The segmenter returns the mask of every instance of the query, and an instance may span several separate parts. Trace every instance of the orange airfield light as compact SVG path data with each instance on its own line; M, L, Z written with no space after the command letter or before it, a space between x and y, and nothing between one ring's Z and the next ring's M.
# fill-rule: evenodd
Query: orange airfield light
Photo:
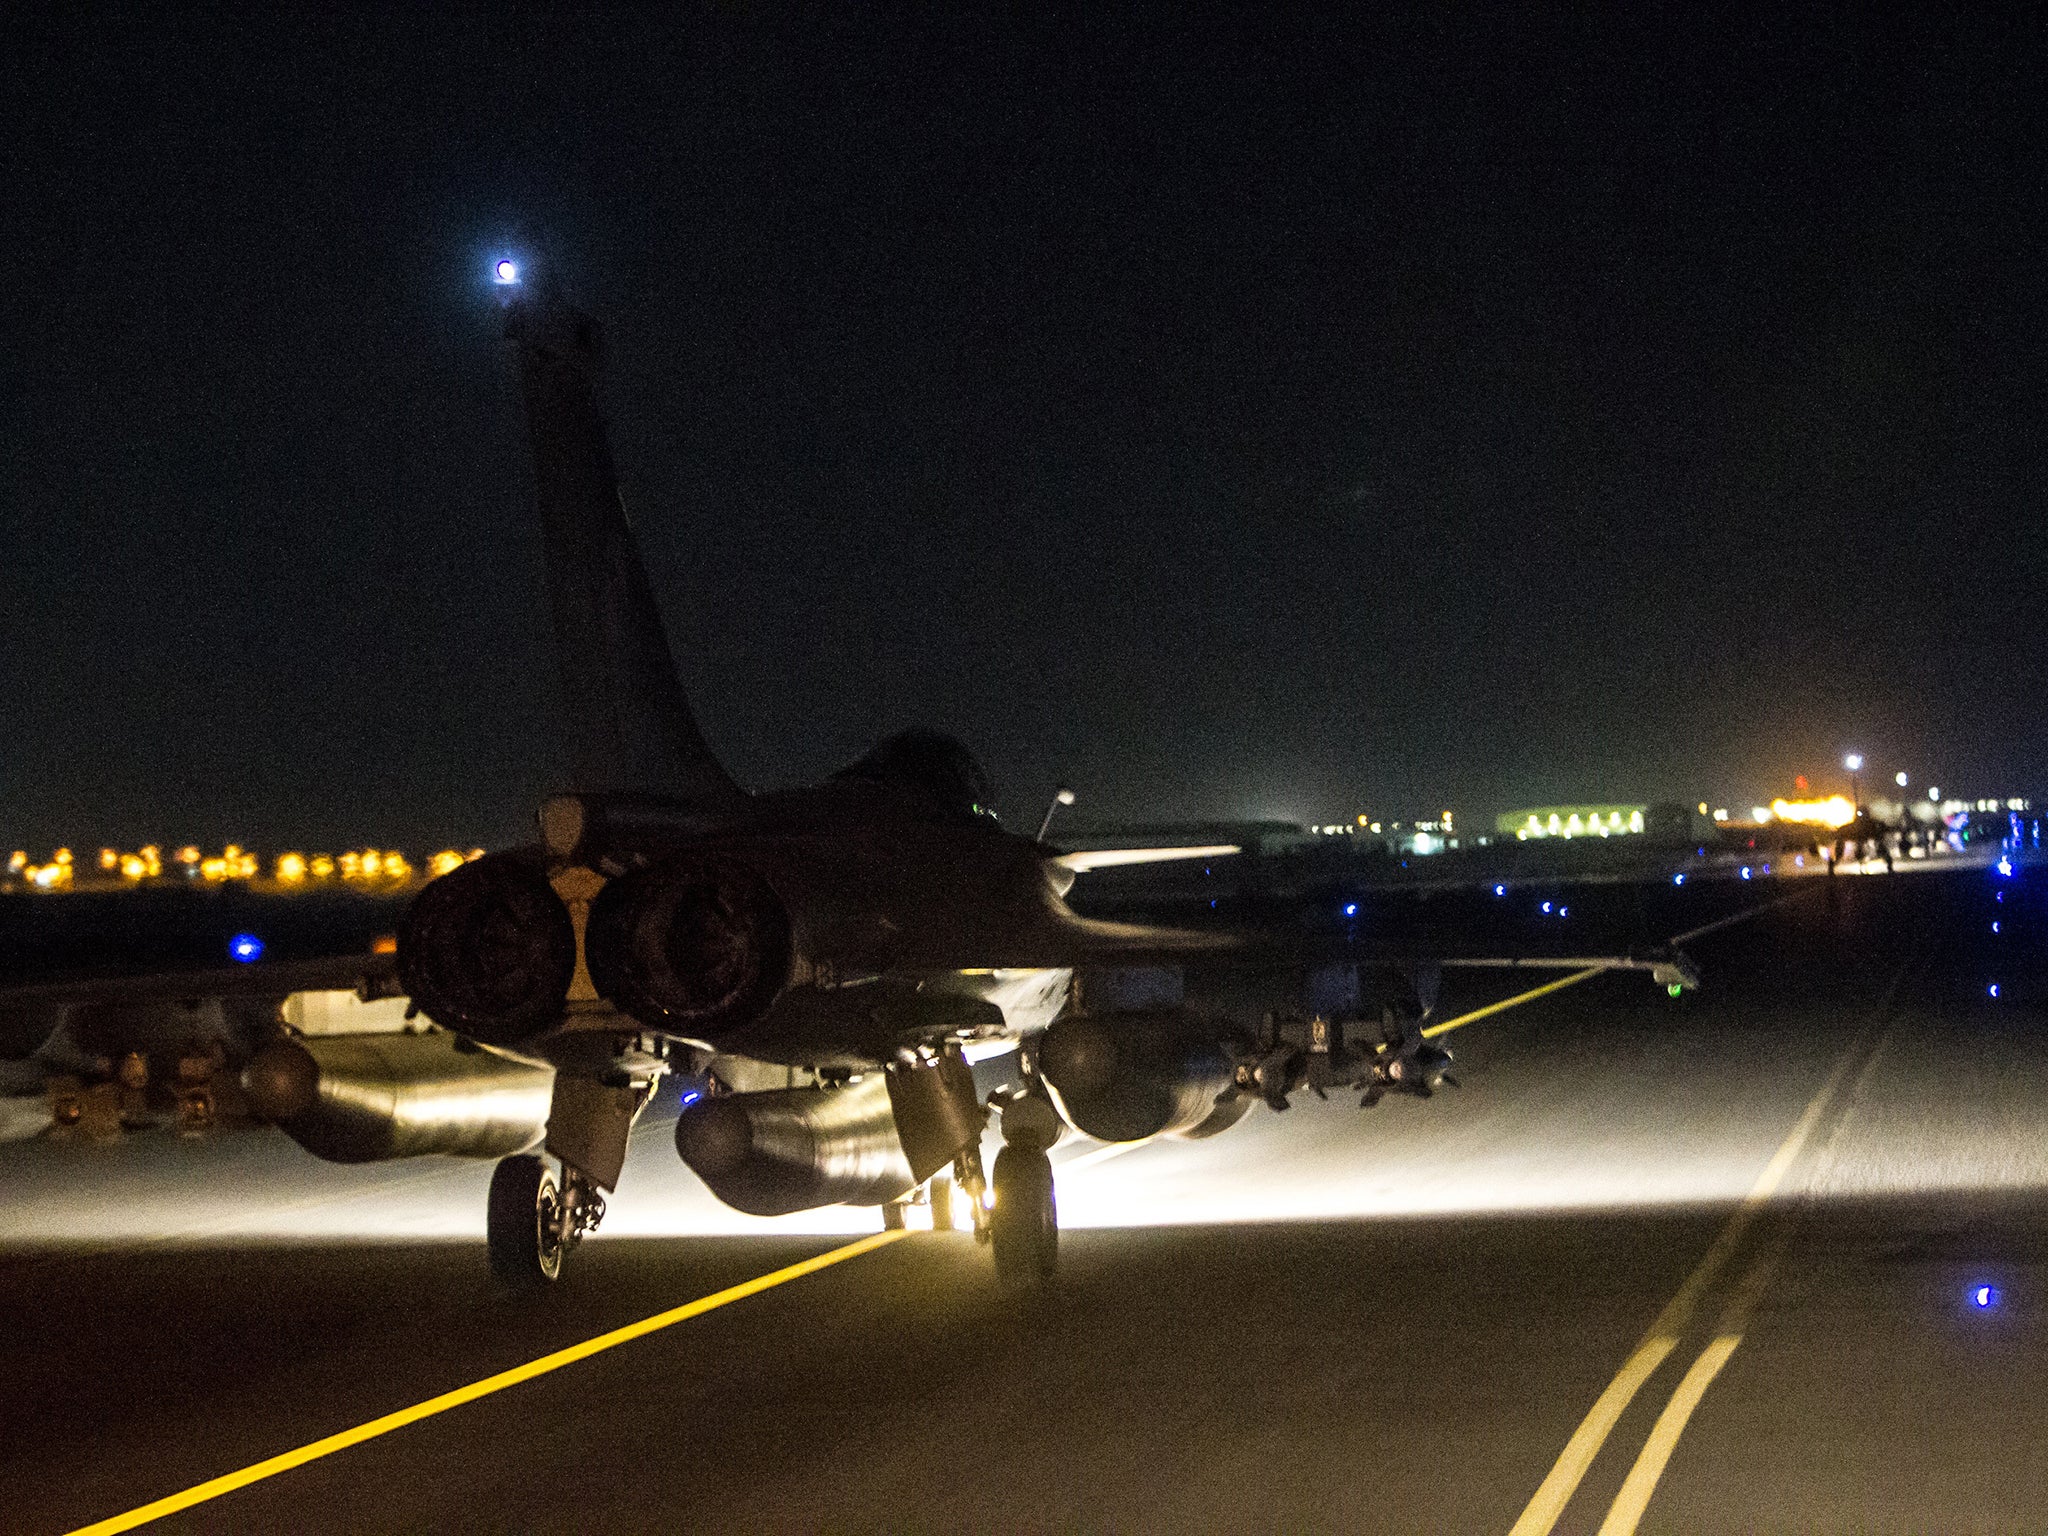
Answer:
M339 879L361 884L407 885L427 873L438 875L485 856L482 848L444 850L433 855L423 870L397 850L366 847L339 854L283 852L270 861L271 878L279 885L293 887ZM207 855L194 843L179 847L167 857L160 845L148 844L131 853L110 845L96 850L97 870L131 885L163 877L167 868L183 876L213 884L261 879L262 859L241 845L230 843L219 854ZM32 861L27 850L14 850L0 878L14 877L39 890L71 888L76 872L72 850L59 847L46 865Z
M1770 807L1773 818L1780 821L1838 829L1850 823L1856 816L1855 807L1848 797L1839 794L1818 800L1789 801L1781 798L1773 800Z

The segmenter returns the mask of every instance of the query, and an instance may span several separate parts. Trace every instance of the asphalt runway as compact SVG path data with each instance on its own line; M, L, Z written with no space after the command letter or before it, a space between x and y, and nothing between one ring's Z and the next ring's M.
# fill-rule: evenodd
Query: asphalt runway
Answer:
M2048 1411L2038 1390L2048 1318L2048 1042L2035 885L2048 869L1983 871L1761 883L1721 903L1798 898L1696 943L1706 989L1674 1002L1640 976L1601 976L1453 1032L1463 1088L1428 1101L1298 1103L1205 1143L1061 1148L1062 1274L1043 1295L1007 1295L971 1236L916 1232L188 1506L144 1528L167 1531L2038 1531L2048 1524ZM724 1213L691 1185L658 1121L643 1127L608 1224L546 1297L507 1296L488 1281L478 1239L485 1170L452 1163L330 1169L264 1132L204 1144L146 1135L107 1149L40 1141L2 1148L0 1528L72 1532L822 1253L878 1225L852 1210L769 1226ZM1535 978L1455 974L1447 1013L1525 988Z

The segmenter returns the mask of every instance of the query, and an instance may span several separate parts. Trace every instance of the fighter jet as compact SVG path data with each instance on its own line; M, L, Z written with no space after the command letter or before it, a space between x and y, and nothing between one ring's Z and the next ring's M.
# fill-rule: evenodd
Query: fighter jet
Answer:
M749 794L720 765L693 719L620 495L597 391L604 341L594 320L507 260L494 267L529 440L575 779L538 808L536 841L469 862L425 885L403 917L395 952L175 978L0 994L0 1012L68 1018L84 1007L163 1022L166 1009L264 1020L238 1080L251 1109L319 1156L350 1162L431 1153L495 1157L486 1231L491 1267L510 1283L546 1284L603 1216L635 1122L670 1073L694 1085L674 1129L680 1158L729 1206L764 1216L835 1204L880 1206L891 1221L916 1197L932 1205L934 1225L971 1224L1006 1282L1041 1285L1055 1273L1059 1221L1049 1150L1067 1128L1107 1141L1211 1135L1301 1089L1428 1095L1449 1078L1450 1054L1423 1038L1432 971L1332 934L1194 930L1085 919L1065 901L1080 870L1105 861L1102 850L1075 856L998 824L981 770L960 742L933 731L898 734L816 786ZM1002 1052L1016 1060L999 1092L979 1094L969 1059ZM1696 980L1681 956L1603 962ZM1230 852L1207 847L1112 854L1109 862ZM982 1165L983 1132L995 1115L1004 1145L991 1170Z

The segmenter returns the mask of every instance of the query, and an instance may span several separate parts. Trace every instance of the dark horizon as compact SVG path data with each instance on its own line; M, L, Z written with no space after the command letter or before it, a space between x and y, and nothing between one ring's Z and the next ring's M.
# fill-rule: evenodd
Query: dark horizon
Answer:
M8 463L0 474L0 842L466 843L517 839L558 775L540 558L487 262L553 255L616 349L606 396L630 508L704 734L747 785L815 779L908 724L954 731L984 760L1011 826L1034 826L1056 782L1079 789L1088 820L1397 817L1560 801L1750 799L1846 786L1842 751L1867 754L1866 795L1900 769L1959 793L2033 793L2048 733L2036 700L2048 643L2023 610L2042 573L2042 22L2027 13L1914 21L1667 14L1515 20L1467 30L1437 19L919 19L861 10L772 23L732 18L75 18L17 23L6 279Z

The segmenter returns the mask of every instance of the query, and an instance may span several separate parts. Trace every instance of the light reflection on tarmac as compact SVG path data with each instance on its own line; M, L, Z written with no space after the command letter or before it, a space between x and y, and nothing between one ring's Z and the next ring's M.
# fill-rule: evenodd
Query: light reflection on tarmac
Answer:
M1073 1136L1055 1152L1056 1166L1079 1162L1058 1184L1063 1226L1078 1228L1463 1213L1567 1211L1708 1205L1739 1201L1848 1038L1845 1027L1763 1038L1737 1021L1735 1031L1633 1030L1595 1050L1571 1028L1574 1003L1564 997L1458 1041L1465 1084L1426 1103L1396 1098L1364 1111L1346 1094L1321 1103L1304 1094L1284 1116L1259 1107L1229 1133L1201 1142L1165 1141L1114 1151ZM193 1142L156 1130L107 1147L46 1139L0 1148L8 1197L0 1205L0 1248L223 1240L480 1241L490 1164L433 1158L360 1168L322 1164L271 1130L247 1130ZM2001 1133L2048 1101L2048 1073L2031 1041L1980 1039L1965 1053L1949 1033L1927 1029L1896 1032L1879 1057L1827 1173L1832 1194L2048 1185L2048 1138ZM874 1210L837 1207L766 1221L722 1207L674 1157L670 1113L657 1109L637 1128L625 1175L599 1237L869 1231L879 1226ZM1609 978L1596 987L1625 989L1629 978Z

